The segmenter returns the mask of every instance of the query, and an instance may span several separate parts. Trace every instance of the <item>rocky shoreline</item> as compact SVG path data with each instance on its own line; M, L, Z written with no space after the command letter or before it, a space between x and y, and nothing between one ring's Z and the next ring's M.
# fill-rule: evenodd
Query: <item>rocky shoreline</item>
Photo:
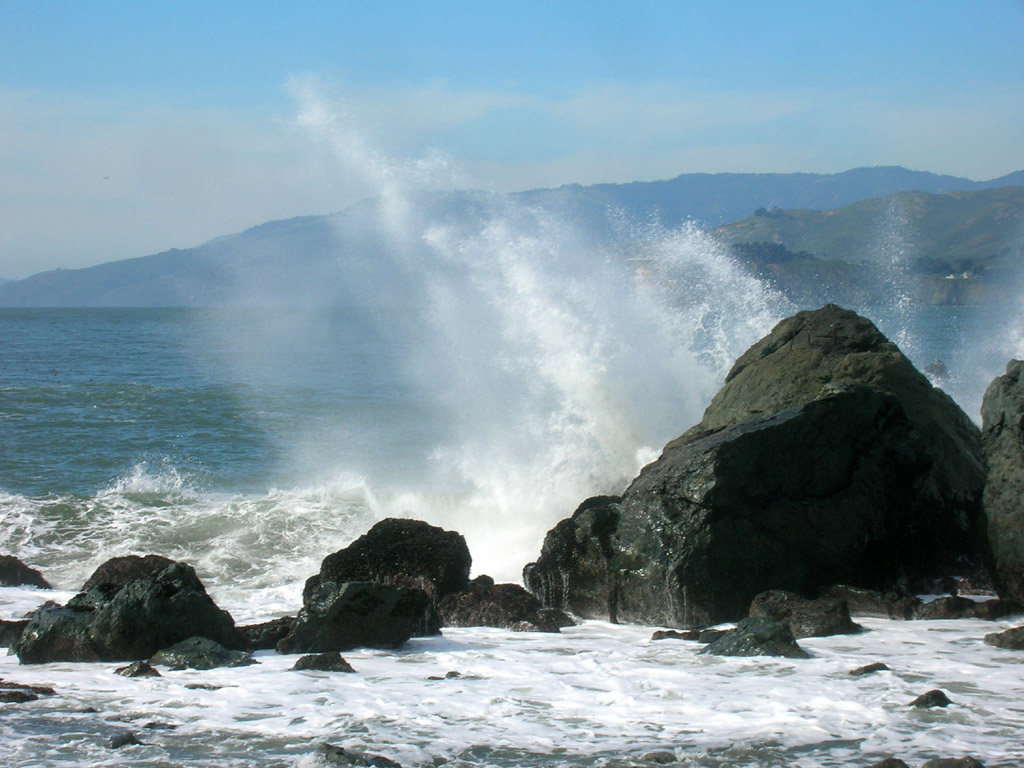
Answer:
M242 628L210 598L192 566L157 555L119 557L102 564L68 603L47 602L30 616L0 620L0 642L25 665L59 662L128 663L116 671L125 676L159 676L161 669L202 669L255 664L254 650L297 655L296 668L352 673L341 653L356 648L400 649L410 638L438 635L444 627L490 626L514 631L555 633L583 618L659 627L652 639L703 643L702 654L807 658L799 639L861 632L857 616L909 620L1002 619L1019 614L1024 600L1024 363L1014 360L986 392L981 430L865 318L831 305L786 319L739 359L699 423L682 435L620 495L590 498L548 533L538 559L524 568L525 588L480 576L470 580L471 556L462 535L415 520L384 519L347 547L329 555L307 581L297 614ZM50 588L43 575L11 556L1 556L0 585ZM317 758L326 765L397 765L383 758L324 744ZM0 701L15 705L54 694L53 689L0 683ZM1024 651L1024 626L985 635L986 644L1013 651ZM967 757L929 760L925 768L968 768L982 764ZM930 689L908 707L949 706L945 692ZM905 764L893 757L873 768L897 768ZM946 595L927 603L914 596L923 592ZM989 589L994 599L970 599Z

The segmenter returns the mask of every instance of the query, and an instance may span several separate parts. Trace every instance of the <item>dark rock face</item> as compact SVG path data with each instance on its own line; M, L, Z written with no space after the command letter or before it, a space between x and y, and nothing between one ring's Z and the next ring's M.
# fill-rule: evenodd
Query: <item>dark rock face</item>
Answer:
M304 600L320 582L373 582L421 589L435 602L446 595L467 588L472 560L465 539L459 534L415 520L389 518L378 523L348 547L328 556L323 560L319 574L308 580L304 592Z
M917 597L891 592L884 593L873 590L842 585L834 585L821 590L821 596L842 599L847 605L851 615L856 616L909 620L914 618L923 602Z
M22 633L29 622L26 618L25 620L0 620L0 647L10 647L16 644Z
M230 649L243 649L247 643L235 627L230 615L216 606L191 567L181 563L175 563L151 577L134 581L119 589L101 585L78 595L64 607L49 602L36 611L14 649L23 664L57 661L129 661L147 659L156 651L193 636L207 637Z
M438 626L423 628L423 618L431 612L431 600L425 592L416 588L400 587L371 582L354 582L336 583L327 581L319 584L305 600L294 630L278 643L277 650L282 653L321 653L331 651L343 651L358 647L397 648L415 634L425 634L424 629L432 629L435 634L440 630Z
M843 599L833 598L821 598L810 600L790 592L773 590L759 594L751 604L749 612L750 617L772 619L787 624L795 638L822 637L840 634L855 634L861 632L862 628L851 620L848 607Z
M252 654L245 651L229 650L218 643L205 637L191 637L155 653L149 661L153 664L165 666L175 669L188 669L205 670L221 667L237 667L255 664Z
M290 669L297 671L318 671L351 673L355 671L347 661L337 651L301 656Z
M531 626L534 631L559 632L562 626L572 626L575 622L561 610L543 608L538 600L521 586L513 584L496 584L488 577L482 576L473 580L468 589L445 596L438 606L442 625L459 627L482 626L526 629Z
M274 650L278 643L294 630L297 621L296 617L283 617L258 624L238 627L239 631L244 635L250 647L254 650Z
M135 580L150 577L174 563L171 559L158 555L151 554L145 556L131 555L112 558L101 565L97 568L82 587L82 592L86 592L100 585L109 584L121 587Z
M984 635L984 642L995 647L1011 650L1024 650L1024 626L1009 629L999 633L992 633Z
M949 595L918 605L913 618L922 620L974 618L992 620L999 619L1012 614L1017 610L1017 606L1006 601L994 600L978 602L962 597Z
M987 389L982 402L983 442L989 473L984 492L984 509L993 562L996 587L1000 594L1024 605L1024 497L1024 375L1024 361L1012 360L1008 363L1005 375L996 378Z
M49 584L39 571L28 566L15 557L7 555L0 555L0 586L8 587L21 586L32 586L44 589L52 589Z
M736 629L725 633L702 649L699 653L726 656L771 656L791 658L809 658L809 654L797 644L790 629L785 623L768 619L748 618L739 622Z
M684 628L708 626L742 617L755 594L773 588L811 595L830 583L892 591L904 583L963 571L982 557L980 504L985 475L978 430L947 395L938 390L867 320L833 305L786 319L738 360L699 424L668 445L658 461L646 467L619 500L608 498L587 502L549 533L539 560L524 571L525 584L543 603L587 617Z

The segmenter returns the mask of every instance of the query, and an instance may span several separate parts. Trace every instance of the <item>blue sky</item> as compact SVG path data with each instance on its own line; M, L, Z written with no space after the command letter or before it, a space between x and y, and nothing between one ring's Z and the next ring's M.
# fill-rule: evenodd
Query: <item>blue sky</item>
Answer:
M857 2L432 2L60 2L0 0L0 277L17 278L55 267L69 268L189 246L272 219L337 210L391 183L507 189L671 178L685 172L833 172L880 163L988 180L1024 167L1024 0Z

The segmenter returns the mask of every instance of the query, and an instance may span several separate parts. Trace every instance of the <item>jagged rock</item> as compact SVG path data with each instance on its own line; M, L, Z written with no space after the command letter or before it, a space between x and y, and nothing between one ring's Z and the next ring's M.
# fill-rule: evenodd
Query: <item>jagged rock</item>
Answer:
M932 708L949 706L952 702L944 692L938 689L934 689L923 694L911 702L910 705L917 708Z
M29 623L27 619L22 620L0 620L0 647L11 647L17 642L25 628Z
M840 634L855 634L861 632L862 628L851 620L849 610L844 600L837 598L821 598L810 600L793 593L780 590L770 590L757 595L752 602L749 611L750 617L773 619L787 624L796 639L811 637L822 637Z
M293 631L297 621L296 617L282 617L258 624L243 626L238 628L246 639L251 649L256 650L273 650L280 641Z
M319 573L307 580L303 596L304 600L320 582L373 582L422 589L435 603L446 595L467 588L472 560L464 538L459 533L442 529L417 520L389 518L377 523L365 534L347 547L325 558Z
M739 622L736 629L725 633L700 651L703 654L726 656L773 656L791 658L809 658L809 654L797 644L787 624L769 619L748 618Z
M561 627L575 625L574 621L562 611L543 608L537 598L517 584L495 584L491 577L481 576L473 580L467 589L445 596L438 605L442 626L464 627L481 626L516 629L526 631L559 632Z
M297 671L315 671L351 673L355 671L351 666L337 651L301 656L290 669Z
M317 757L328 766L354 766L361 767L370 766L374 768L402 768L400 764L387 758L377 755L368 754L361 751L330 744L322 743L317 751Z
M984 637L984 642L989 645L1000 648L1011 650L1024 650L1024 626L1008 629L1002 632L986 634Z
M144 556L132 555L115 557L108 560L99 566L87 580L82 588L81 592L87 592L97 586L106 584L113 585L119 588L135 580L150 577L161 571L174 563L170 558L153 554Z
M136 661L126 666L115 669L115 673L122 676L131 678L144 677L161 677L160 672L153 667L148 662L142 661Z
M9 555L0 555L0 586L8 587L25 586L31 586L43 589L51 589L50 585L39 571L26 565L17 558Z
M237 667L251 665L257 663L250 652L227 649L215 641L205 637L190 637L171 646L156 652L149 661L153 664L165 666L178 670L187 669L206 670L221 667Z
M914 618L922 602L918 597L892 592L883 593L879 591L843 585L833 585L821 590L821 596L841 599L845 601L852 616L909 620Z
M937 758L931 759L922 764L921 768L984 768L983 764L974 758L969 756L958 758Z
M983 444L989 472L984 492L984 509L997 589L1000 594L1024 605L1024 478L1024 364L1021 360L1010 360L1004 375L996 378L986 390L981 407Z
M852 676L859 677L882 671L888 671L890 668L885 664L880 662L876 662L851 670L849 674Z
M580 616L681 628L706 626L741 618L755 595L770 588L812 595L831 583L893 591L902 583L970 570L983 554L980 505L985 475L979 431L947 395L936 388L867 320L833 305L788 318L739 358L699 424L668 445L659 460L644 468L619 501L608 497L586 503L548 534L540 558L523 572L527 586L546 606L562 608Z
M130 661L146 659L157 651L193 636L207 637L234 651L244 649L247 643L235 627L230 615L216 606L191 567L181 563L175 563L156 574L130 583L119 589L106 585L100 585L75 597L65 606L47 603L36 611L14 649L23 664L57 661Z
M305 600L294 630L278 643L277 650L282 653L320 653L330 651L345 651L356 647L397 648L415 634L423 634L423 620L431 608L430 597L420 589L394 586L372 582L321 582Z

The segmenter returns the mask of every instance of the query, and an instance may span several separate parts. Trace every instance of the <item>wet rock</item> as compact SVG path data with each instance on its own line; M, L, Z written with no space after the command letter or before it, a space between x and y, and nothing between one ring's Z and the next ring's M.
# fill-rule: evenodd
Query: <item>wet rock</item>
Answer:
M359 647L397 648L423 628L423 617L432 608L429 596L420 589L393 586L374 582L348 582L344 583L322 582L305 599L294 630L278 643L277 650L282 653L320 653L330 651L344 651Z
M968 598L951 595L924 602L917 608L914 618L921 620L930 620L979 618L981 604Z
M652 634L651 641L657 641L671 639L689 641L697 641L702 633L698 630L679 631L675 630L657 630Z
M766 618L786 623L796 639L811 637L822 637L840 634L855 634L861 632L862 628L851 620L849 610L845 601L839 598L820 598L812 600L804 598L794 593L780 590L770 590L762 593L755 597L750 606L749 615L753 618Z
M115 669L115 673L122 676L131 678L144 677L160 677L162 674L148 663L144 661L136 661L129 665Z
M879 662L875 662L852 670L848 673L852 676L860 677L882 671L887 671L890 669L886 664Z
M641 760L646 763L650 763L662 765L669 765L677 762L677 756L672 752L664 750L642 754Z
M809 658L809 654L797 644L787 624L769 619L748 618L740 621L735 630L727 632L701 650L702 654L726 656L771 656L791 658Z
M1005 630L1004 632L986 634L984 637L984 643L996 647L1011 650L1024 650L1024 626Z
M369 754L361 751L325 743L317 749L317 758L324 764L328 766L356 766L360 767L369 766L376 768L403 768L400 764L383 756Z
M707 645L721 638L733 630L725 629L705 629L699 631L697 638L698 643Z
M39 571L26 565L17 558L9 555L0 555L0 586L8 587L25 586L37 587L43 589L52 589L49 584Z
M872 765L870 768L910 768L904 761L894 757L890 757Z
M909 705L918 708L932 708L949 706L952 702L944 692L938 689L934 689L923 694L912 701Z
M209 638L232 650L244 649L246 641L237 630L229 614L216 606L191 567L181 563L176 563L151 576L131 582L119 589L115 586L102 584L75 597L65 607L49 602L37 610L13 649L23 664L57 661L130 661L147 659L157 651L193 636Z
M851 616L898 619L907 620L913 619L922 601L916 597L892 591L886 592L843 585L832 585L825 588L820 592L821 596L842 599L846 602Z
M826 585L840 583L880 590L896 590L901 583L966 571L983 557L981 495L985 477L979 430L945 393L937 389L869 321L839 307L829 306L786 319L738 360L699 424L666 446L659 460L645 467L619 500L607 497L588 502L548 533L540 558L523 572L527 587L545 604L586 617L681 628L707 626L741 618L755 595L772 588L813 595Z
M119 749L128 746L140 746L144 744L142 743L133 732L125 732L111 738L109 742L109 747L112 749Z
M1024 495L1024 374L1024 361L1010 360L1005 375L995 378L986 391L981 407L983 443L989 474L984 493L984 507L997 591L1002 595L1024 605L1024 504L1020 503Z
M922 764L921 768L984 768L983 764L974 758L969 756L958 758L936 758L929 760Z
M290 669L297 671L315 671L351 673L355 671L351 666L337 651L301 656Z
M155 653L150 660L151 664L166 666L175 669L187 669L206 670L221 667L237 667L251 665L257 663L250 652L227 649L215 641L205 637L191 637Z
M86 592L100 585L112 585L119 588L133 581L153 576L175 562L169 558L158 555L151 554L145 556L131 555L116 557L109 560L99 566L87 580L80 591Z
M463 627L482 626L515 629L522 631L560 632L561 627L575 625L574 621L562 611L543 608L538 599L517 584L495 584L491 577L481 576L473 580L466 589L446 596L440 601L438 608L443 626Z
M377 582L390 585L417 588L423 591L435 602L447 595L468 587L471 558L465 539L459 533L442 529L417 520L389 518L377 523L365 534L347 547L325 558L317 575L308 580L304 592L304 600L320 582Z
M294 630L297 621L297 617L282 617L258 624L239 627L240 631L246 639L251 649L256 650L273 650L279 642Z
M41 696L50 696L55 695L55 691L52 687L27 685L0 680L0 702L7 703L21 703L38 700Z
M0 620L0 647L11 647L17 642L28 623L30 623L26 620Z

